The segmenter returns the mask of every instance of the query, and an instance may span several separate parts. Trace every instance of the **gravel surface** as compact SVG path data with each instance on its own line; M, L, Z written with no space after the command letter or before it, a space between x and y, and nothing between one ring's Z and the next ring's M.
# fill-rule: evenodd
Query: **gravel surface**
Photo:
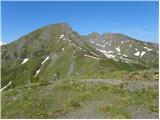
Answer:
M122 85L124 89L131 91L139 91L143 89L151 88L154 89L158 89L159 83L158 81L148 80L131 80L133 81L129 80L131 81L127 80L128 81L124 80L119 80L103 79L86 79L82 80L78 80L78 82L83 82L88 83L99 84L101 83L111 85Z
M129 113L130 113L132 118L135 119L154 119L152 118L157 119L159 118L159 113L152 112L147 109L143 106L129 106L128 109Z

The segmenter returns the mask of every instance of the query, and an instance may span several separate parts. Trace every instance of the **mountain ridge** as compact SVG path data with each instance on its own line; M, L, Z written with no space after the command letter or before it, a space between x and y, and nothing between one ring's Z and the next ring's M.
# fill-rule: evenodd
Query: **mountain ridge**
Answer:
M142 40L138 39L133 38L135 37L129 37L131 36L118 32L106 32L102 33L96 32L92 32L90 33L89 33L85 35L81 35L81 37L87 37L93 34L97 34L99 36L104 36L106 34L115 34L122 35L128 37L132 39L134 39L138 41L145 42L158 45L159 43L147 41ZM40 29L43 29L49 27L56 26L54 25L60 26L64 26L69 29L72 30L73 30L71 26L68 24L64 22L60 23L58 23L54 24L56 23L46 25L42 27L38 28L37 28L31 32L27 33L28 34L27 35L31 33L35 32ZM18 40L21 39L26 36L26 34L24 35L23 35L15 40L15 41L13 41L9 43L1 44L3 45L10 44ZM80 35L78 32L79 31L73 31L75 32Z
M65 23L61 24L54 24L45 26L32 32L9 44L1 46L2 50L2 87L3 87L12 80L11 87L15 87L21 85L30 84L35 82L44 81L51 81L57 79L64 79L70 77L78 77L82 76L95 77L106 77L108 73L112 74L112 71L132 71L136 70L145 69L158 68L158 46L154 44L146 42L139 41L122 34L106 33L101 35L97 33L94 33L87 36L82 36L78 33L72 30L72 28L68 24Z

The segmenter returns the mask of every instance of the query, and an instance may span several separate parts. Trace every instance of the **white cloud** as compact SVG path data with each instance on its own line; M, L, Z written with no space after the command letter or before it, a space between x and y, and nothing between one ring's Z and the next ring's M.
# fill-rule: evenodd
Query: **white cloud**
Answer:
M0 41L0 46L3 45L4 45L7 44L2 41Z

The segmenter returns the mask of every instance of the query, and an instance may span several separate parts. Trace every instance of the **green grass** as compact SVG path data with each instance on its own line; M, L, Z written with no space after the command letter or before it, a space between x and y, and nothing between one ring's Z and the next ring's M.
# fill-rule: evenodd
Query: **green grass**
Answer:
M129 113L122 108L121 107L111 106L101 106L99 109L99 111L103 112L107 114L109 114L109 118L112 119L129 119Z
M159 80L159 74L158 69L151 69L147 70L142 70L144 71L140 70L128 73L129 74L125 76L124 79L133 80Z
M2 91L2 118L60 118L64 116L69 113L83 109L94 101L93 105L96 105L97 110L95 114L103 113L105 119L107 115L107 118L131 118L130 114L127 110L128 106L139 106L143 105L149 110L153 112L158 112L158 107L155 101L158 99L158 92L151 89L139 91L140 92L130 92L123 89L121 85L115 86L102 85L79 83L76 81L65 80L64 82L63 79L61 84L54 86L55 82L48 84L38 84L31 86L23 88L24 87L19 87L14 89L10 89L6 91Z
M145 68L153 67L158 68L156 48L153 48L154 51L152 51L140 59L134 56L135 51L134 46L135 47L142 51L143 45L144 43L136 41L132 41L133 39L121 34L113 34L113 44L110 49L112 50L120 44L120 40L125 39L130 39L129 41L124 43L121 49L121 53L128 55L132 59L136 58L133 63L129 64L122 62L108 59L102 54L98 52L95 48L88 44L88 37L84 38L73 31L65 25L56 24L56 25L47 26L32 32L16 41L10 44L2 46L2 70L1 68L2 76L1 85L3 87L11 81L12 81L8 88L2 91L2 118L58 118L72 112L85 109L88 104L94 103L97 111L102 107L101 102L106 106L103 111L98 111L94 114L99 114L99 112L103 112L104 118L108 115L112 118L128 118L131 116L126 112L127 106L136 105L143 105L152 112L158 112L158 104L157 106L158 93L151 88L137 92L131 92L123 89L123 85L111 86L103 84L92 84L80 83L75 80L81 79L112 79L117 80L121 79L130 80L158 80L159 71L155 69L147 69ZM98 55L100 59L99 60L83 56L86 54L94 56L92 52ZM63 41L59 38L62 33L67 33L66 38L70 39L70 41L67 40ZM41 66L41 62L48 56L51 58ZM28 62L22 65L21 63L25 57L29 58ZM110 40L109 34L105 34L105 39ZM40 69L38 76L34 77L38 69ZM132 42L133 48L128 47ZM58 80L55 80L57 73L58 75ZM80 50L77 46L84 48ZM61 51L63 47L65 51ZM107 104L112 104L111 106Z

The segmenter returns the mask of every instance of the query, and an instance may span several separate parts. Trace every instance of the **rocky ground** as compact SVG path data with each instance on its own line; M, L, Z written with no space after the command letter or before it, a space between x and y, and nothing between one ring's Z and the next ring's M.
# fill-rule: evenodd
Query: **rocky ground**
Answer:
M135 80L131 81L125 80L91 79L83 79L75 80L58 80L52 83L46 84L36 84L31 86L19 87L12 89L7 90L2 92L2 118L89 118L133 118L137 119L144 118L142 119L153 118L158 119L159 115L158 107L158 81L145 80Z

